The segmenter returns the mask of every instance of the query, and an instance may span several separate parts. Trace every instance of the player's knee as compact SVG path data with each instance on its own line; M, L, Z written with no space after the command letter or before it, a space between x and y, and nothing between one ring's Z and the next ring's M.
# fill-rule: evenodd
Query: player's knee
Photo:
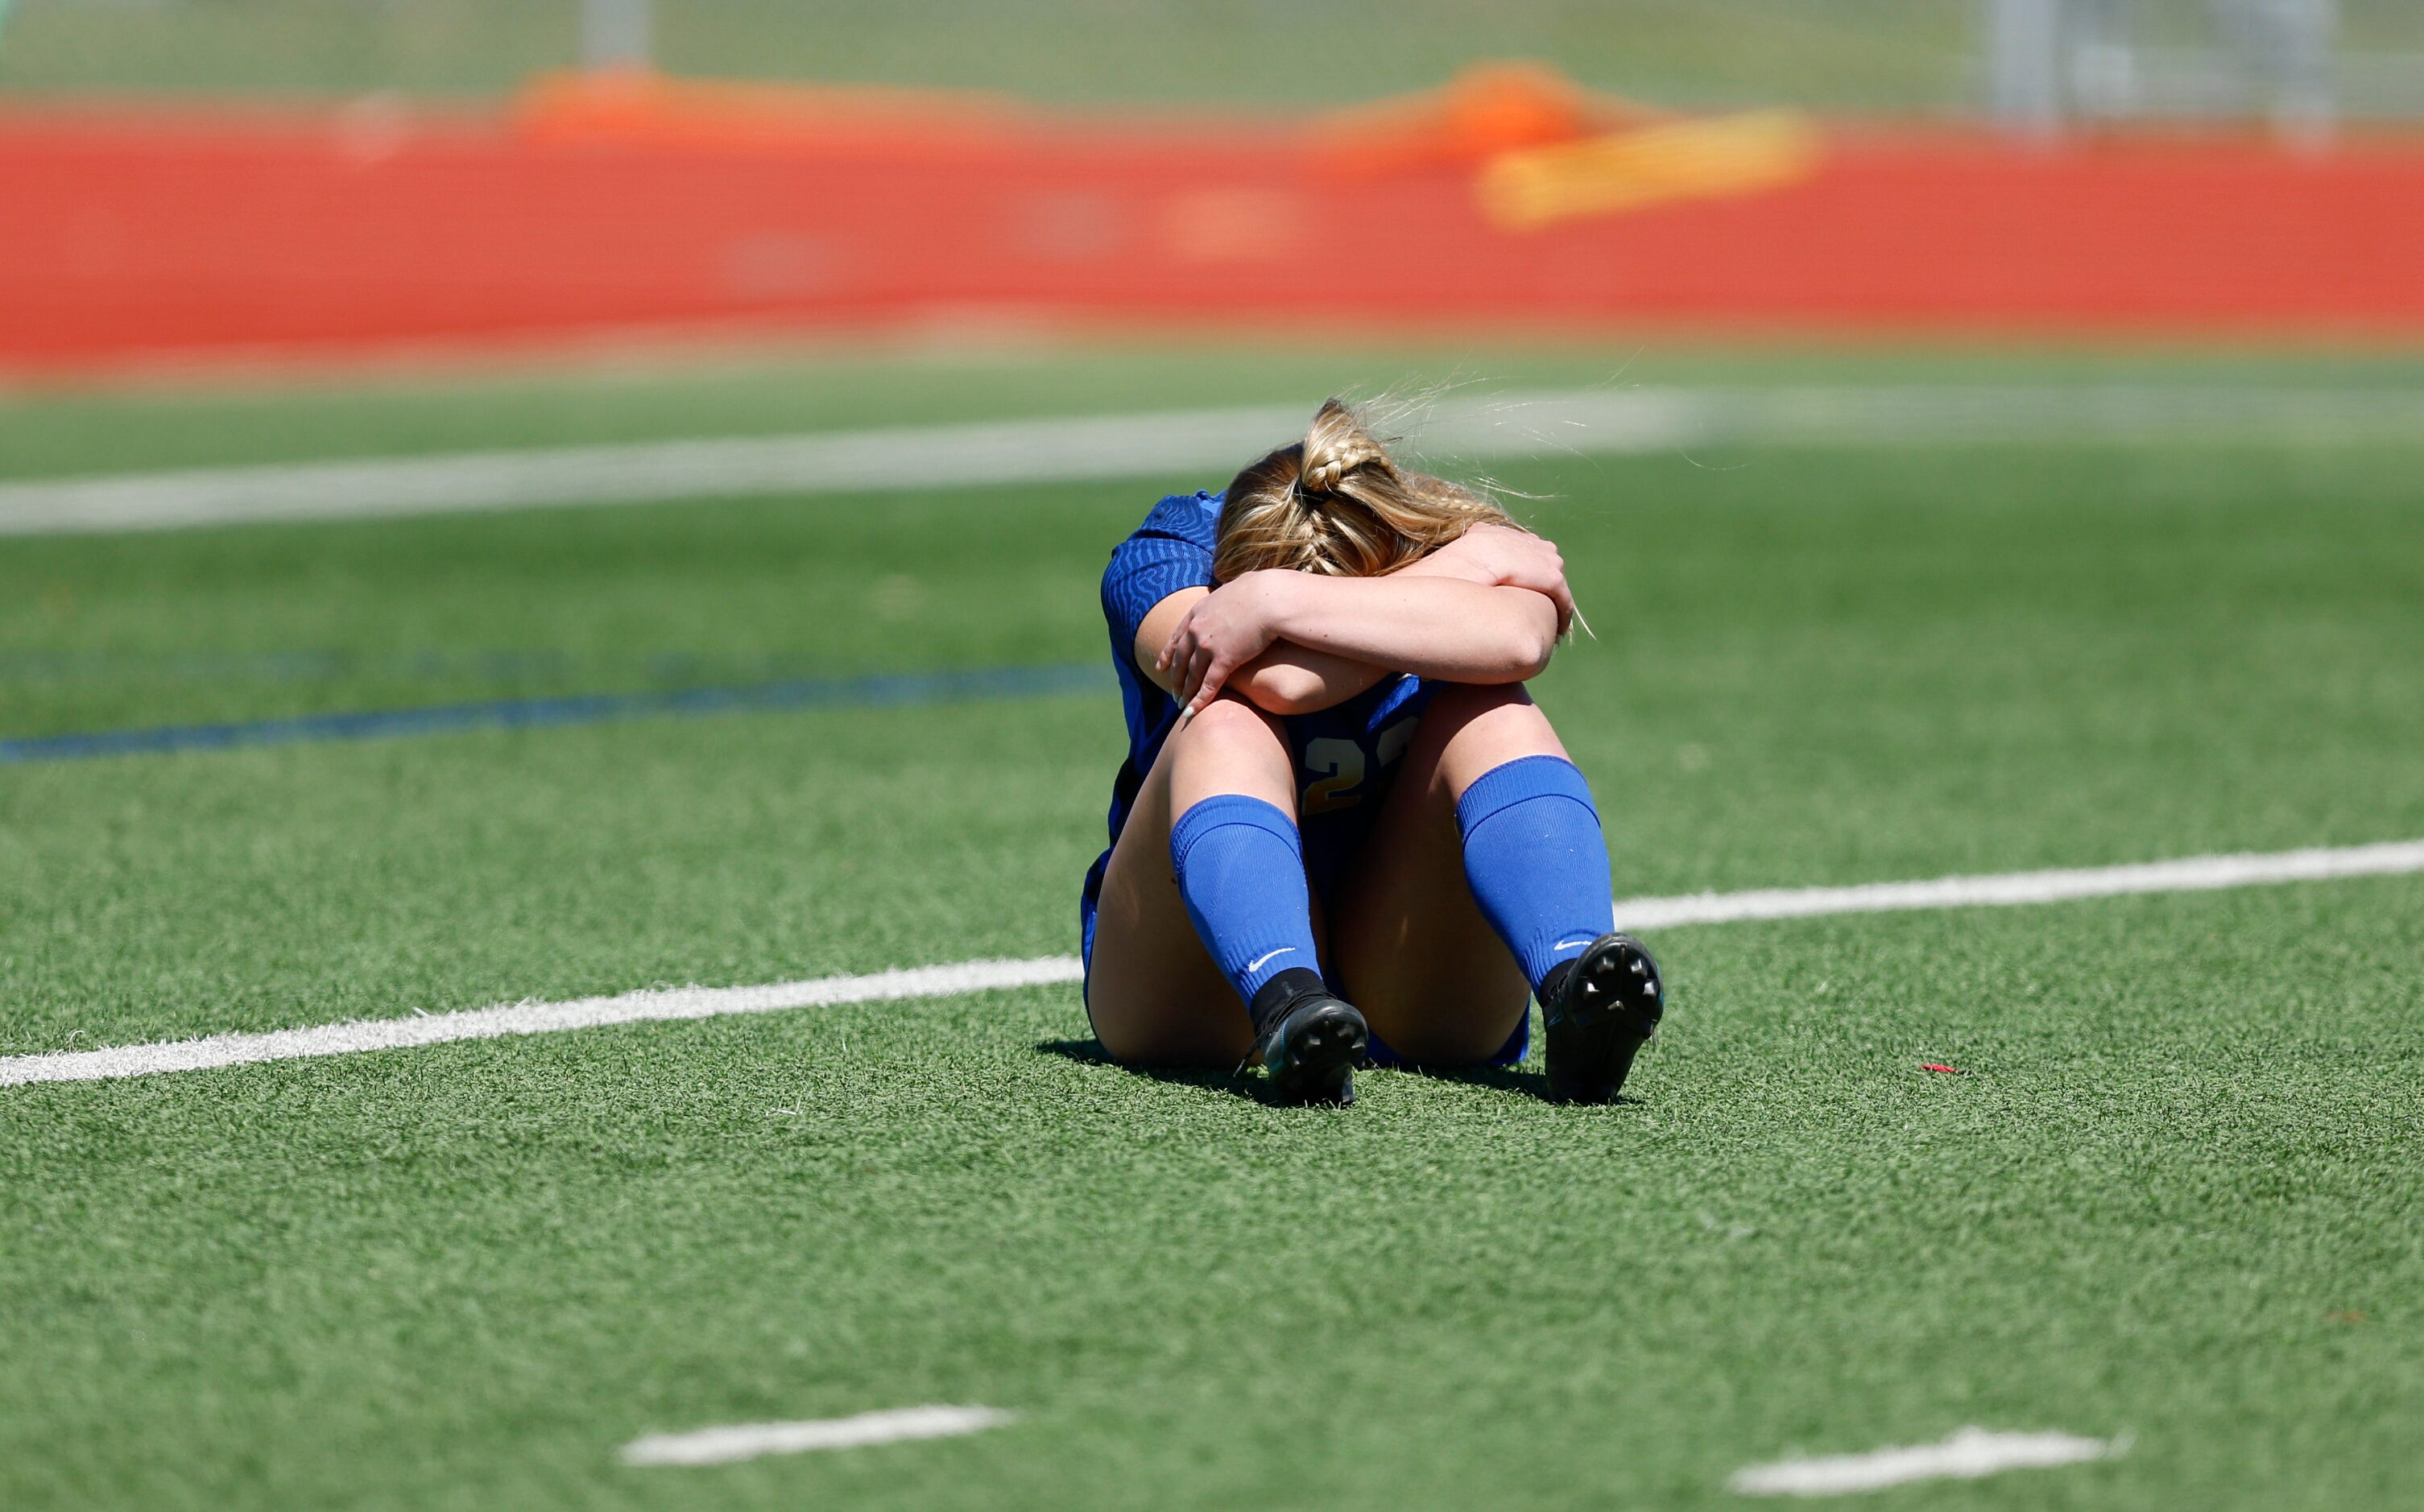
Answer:
M1507 731L1537 725L1545 728L1546 723L1523 683L1487 685L1451 685L1441 688L1423 717L1427 732L1449 740L1467 730Z
M1437 772L1456 789L1491 768L1529 755L1565 755L1554 728L1522 684L1459 685L1441 689L1425 714L1413 752L1420 770Z
M1197 745L1216 747L1242 746L1259 750L1284 741L1284 735L1278 719L1247 701L1224 692L1197 712L1184 736Z
M1526 683L1515 682L1491 685L1457 684L1443 686L1434 697L1431 708L1454 717L1472 718L1501 708L1515 707L1526 708L1535 707Z

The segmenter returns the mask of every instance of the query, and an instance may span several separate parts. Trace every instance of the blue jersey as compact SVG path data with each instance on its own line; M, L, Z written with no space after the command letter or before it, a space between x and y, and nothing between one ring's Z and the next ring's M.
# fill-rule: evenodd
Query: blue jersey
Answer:
M1114 550L1102 581L1101 598L1126 724L1127 753L1115 779L1108 819L1109 840L1115 845L1144 780L1174 726L1179 707L1136 662L1136 639L1142 621L1158 602L1184 589L1215 586L1212 570L1221 495L1202 492L1161 499L1140 527ZM1299 818L1309 874L1316 891L1327 897L1361 843L1412 735L1429 691L1420 678L1399 674L1332 708L1284 721L1298 768ZM1087 876L1081 913L1085 951L1090 959L1094 906L1109 853L1108 849Z

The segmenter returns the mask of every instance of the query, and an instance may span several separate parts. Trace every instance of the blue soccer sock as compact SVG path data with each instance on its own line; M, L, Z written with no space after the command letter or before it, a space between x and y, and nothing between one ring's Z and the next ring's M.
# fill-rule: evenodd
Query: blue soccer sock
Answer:
M1241 795L1219 795L1193 804L1172 824L1169 846L1182 897L1200 938L1246 1004L1269 979L1289 968L1319 969L1310 918L1310 902L1298 828L1285 813L1265 801Z
M1536 993L1555 965L1579 955L1593 940L1614 928L1609 855L1587 782L1575 765L1559 756L1535 756L1509 761L1484 773L1461 794L1457 807L1468 883L1483 914L1514 955Z

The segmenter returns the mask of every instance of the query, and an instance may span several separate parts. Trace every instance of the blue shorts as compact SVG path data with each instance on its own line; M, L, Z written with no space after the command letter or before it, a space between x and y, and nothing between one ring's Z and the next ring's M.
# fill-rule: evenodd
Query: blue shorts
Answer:
M1298 767L1300 833L1310 887L1331 913L1339 887L1362 851L1436 686L1407 675L1332 708L1282 721ZM1107 849L1089 871L1081 899L1081 949L1090 971L1099 892L1110 854ZM1528 1012L1503 1047L1484 1063L1495 1066L1512 1065L1522 1060L1528 1044ZM1402 1060L1375 1035L1370 1043L1371 1059L1379 1066L1396 1066Z

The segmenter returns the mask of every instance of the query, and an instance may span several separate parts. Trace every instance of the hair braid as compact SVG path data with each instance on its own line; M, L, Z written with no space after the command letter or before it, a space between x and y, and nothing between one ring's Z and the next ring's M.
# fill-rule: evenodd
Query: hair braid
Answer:
M1247 467L1229 486L1220 522L1213 575L1222 583L1252 569L1284 568L1334 576L1378 576L1395 569L1455 539L1475 523L1515 524L1497 503L1454 483L1399 468L1383 441L1372 436L1349 407L1334 397L1321 405L1302 440L1274 451Z

